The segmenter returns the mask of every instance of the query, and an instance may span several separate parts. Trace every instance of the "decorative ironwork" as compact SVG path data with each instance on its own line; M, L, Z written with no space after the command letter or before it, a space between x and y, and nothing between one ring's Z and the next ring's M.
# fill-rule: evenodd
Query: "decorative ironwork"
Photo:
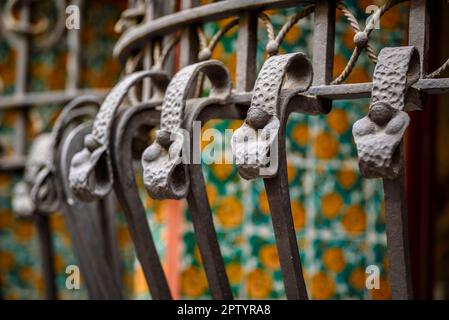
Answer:
M363 176L370 178L396 178L402 165L401 160L397 156L397 148L410 121L409 116L403 111L405 107L405 95L408 87L418 80L420 75L419 60L419 55L414 47L403 47L399 48L382 48L374 73L373 85L370 109L368 115L354 124L353 133L358 152L360 170Z
M428 0L410 0L409 47L384 48L377 57L368 39L378 19L394 6L406 0L388 0L372 17L363 29L343 1L317 0L228 0L194 8L194 1L182 1L188 7L176 13L158 11L154 2L147 7L139 1L124 12L116 27L122 34L114 49L114 54L124 65L127 76L110 91L93 121L81 122L87 110L78 107L80 101L76 100L64 109L52 135L53 156L44 160L32 181L16 186L16 194L27 201L21 202L24 213L33 210L54 211L55 203L59 204L66 217L76 253L92 297L107 298L122 298L121 290L116 272L105 253L111 245L93 236L101 226L92 219L95 214L111 214L108 210L99 213L92 204L81 202L96 200L104 204L112 188L125 211L131 236L153 297L157 299L170 299L171 295L160 262L135 182L131 151L132 142L139 128L159 128L155 141L143 152L142 161L145 188L154 199L187 199L198 244L213 299L233 299L217 239L200 163L194 161L193 128L195 120L206 121L213 118L246 120L244 125L235 133L232 146L239 172L246 179L263 178L270 208L287 297L291 299L307 299L291 212L288 186L285 141L285 126L290 113L295 112L315 115L329 113L333 100L372 97L368 115L354 125L353 132L359 156L360 170L367 178L383 178L384 184L390 278L393 298L402 299L412 298L408 252L408 236L403 191L402 137L409 121L406 111L422 110L421 99L423 95L449 93L449 78L440 78L449 67L449 60L432 73L427 74ZM17 95L0 100L0 108L20 108L46 102L63 103L83 93L78 87L78 71L71 74L67 91L48 93L29 93L26 87L30 38L18 36L17 41L11 38L19 52ZM353 54L343 71L336 79L332 79L335 10L341 10L355 33ZM286 35L297 22L312 13L314 17L313 57L310 63L302 53L277 54ZM45 31L46 22L31 23L28 16L31 2L9 1L2 20L8 33L35 35ZM229 73L222 62L210 59L214 49L224 34L238 25L238 43L245 45L237 53L236 89L232 91ZM364 49L376 67L372 83L344 84ZM265 24L269 40L265 47L268 57L256 79L257 20ZM301 7L300 11L287 18L277 35L266 10L279 7ZM181 69L170 80L170 73L164 70L164 64L179 41ZM200 24L224 18L233 18L208 41ZM78 70L79 37L73 36L70 57L72 70ZM212 85L209 97L200 97L204 76L208 77ZM20 4L23 12L20 23L11 18L11 8ZM23 168L26 140L19 135L18 153ZM37 47L44 48L58 36L58 30ZM276 155L266 153L274 144L278 145ZM122 104L130 107L120 115L118 110ZM3 163L2 170L14 167ZM61 1L53 0L54 4L59 8ZM69 133L63 140L62 132Z
M131 87L144 78L148 77L152 79L156 89L155 99L162 95L168 82L168 76L163 71L141 71L128 76L111 90L101 107L93 125L92 133L86 136L83 150L76 154L71 163L70 178L70 185L76 196L85 201L91 201L107 195L112 189L113 179L109 153L109 140L112 126L112 122L116 111L122 103ZM91 182L94 174L95 180Z

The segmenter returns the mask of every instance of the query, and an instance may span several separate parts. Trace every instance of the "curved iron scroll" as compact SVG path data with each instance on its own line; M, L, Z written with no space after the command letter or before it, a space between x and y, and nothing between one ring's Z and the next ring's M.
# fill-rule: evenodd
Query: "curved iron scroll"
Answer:
M93 117L101 102L97 96L83 96L72 101L63 109L57 120L52 132L48 137L47 147L48 153L42 152L42 148L39 148L39 152L46 155L44 165L33 171L33 177L31 199L39 210L47 210L61 208L68 228L75 254L88 289L89 296L95 299L122 298L117 265L113 264L110 258L105 256L106 249L116 246L105 238L106 230L101 228L101 220L108 212L103 206L97 207L97 204L84 204L73 200L63 188L66 184L66 177L62 171L67 166L61 164L60 157L70 156L73 152L73 137L78 135L79 128L72 130L77 123Z
M389 270L388 275L393 299L413 299L413 293L411 279L411 270L409 254L408 221L404 196L404 184L402 138L410 120L408 114L403 110L414 110L419 102L415 101L410 86L420 78L420 61L418 52L415 47L383 48L379 55L373 78L372 96L368 115L355 123L353 127L353 133L357 148L359 160L359 167L362 175L368 178L383 178L387 242L387 253L389 261ZM407 93L411 93L411 100Z
M84 148L73 157L69 176L70 186L75 195L80 199L84 201L91 201L105 196L112 190L113 179L112 170L109 152L109 142L113 119L117 110L122 103L131 87L144 78L149 77L152 81L154 85L154 92L153 99L157 99L161 97L168 83L168 76L165 72L157 70L150 70L133 73L124 79L112 89L101 106L93 125L92 132L85 137Z
M190 65L180 70L172 80L167 90L162 109L161 120L161 128L158 132L156 140L151 146L146 149L142 157L142 163L144 170L144 184L149 194L155 198L162 198L166 197L178 199L186 196L191 215L197 241L208 281L210 291L213 299L233 299L223 260L218 243L206 191L205 183L200 163L190 163L186 166L181 160L181 151L183 146L187 146L188 150L192 150L191 146L193 139L188 140L184 138L183 132L193 136L193 123L201 110L209 106L223 105L231 90L230 78L227 69L220 61L210 60ZM203 72L211 81L212 87L209 98L197 99L186 105L186 99L199 72Z
M116 122L113 149L111 153L111 157L114 176L116 180L114 184L114 190L127 219L130 234L135 246L137 256L142 267L149 288L153 299L171 299L171 294L158 255L149 224L146 217L146 213L140 197L135 178L134 172L132 150L133 139L142 127L154 127L159 124L160 112L155 110L155 105L149 104L134 107L125 111Z
M67 126L72 122L79 118L93 115L93 110L92 105L99 106L101 102L99 97L86 95L73 100L62 110L49 137L47 152L42 152L42 147L39 147L41 155L45 155L45 161L43 166L37 171L32 174L33 180L30 195L33 202L40 211L50 213L58 209L60 200L58 196L57 188L55 182L55 170L54 165L56 161L57 151L62 139L63 133Z
M232 150L240 175L246 179L253 179L259 177L263 177L270 209L287 299L308 299L307 292L302 271L297 242L291 210L287 171L287 163L285 145L285 127L290 113L294 111L309 114L321 114L330 111L316 99L298 95L308 89L313 77L312 68L307 58L301 53L288 54L270 57L264 64L257 78L250 106L244 124L234 134L231 141ZM290 89L292 94L281 96L282 89Z
M51 135L46 133L37 136L32 145L28 156L24 174L24 180L16 184L13 191L12 205L14 213L21 219L32 219L36 226L38 234L41 257L43 280L44 278L45 297L52 300L57 298L56 276L54 265L54 251L48 213L49 211L41 212L30 194L30 188L33 184L37 174L41 168L47 164L51 147ZM54 188L49 193L55 192Z
M151 146L146 149L142 157L142 162L144 170L144 181L147 191L153 199L163 199L167 198L176 199L184 198L188 193L189 181L183 162L191 160L182 155L183 148L187 145L181 126L188 95L199 73L203 73L210 79L212 86L209 97L205 103L212 104L222 104L231 92L231 86L229 73L222 62L215 60L210 60L183 67L170 82L163 103L162 108L160 128L157 132L156 139Z
M234 134L231 141L232 152L235 157L238 170L241 176L246 179L254 179L258 177L271 177L277 174L277 156L272 157L274 161L270 161L270 151L277 136L280 124L279 122L281 102L281 89L292 89L291 96L308 89L311 84L313 75L312 66L303 53L293 53L270 57L264 64L256 81L249 110L244 124Z
M73 242L75 254L77 258L81 272L86 280L89 296L92 299L122 299L121 280L119 272L111 254L110 245L106 243L106 238L104 234L105 229L101 222L105 219L107 213L103 210L104 205L99 205L99 203L85 203L75 200L69 187L68 174L70 161L74 154L82 148L84 138L92 128L92 122L85 122L73 128L67 128L68 133L66 138L62 140L56 164L55 165L58 169L56 173L58 184L60 186L61 198L65 200L61 202L61 208ZM116 242L114 250L118 249ZM98 201L105 201L105 199L101 199Z

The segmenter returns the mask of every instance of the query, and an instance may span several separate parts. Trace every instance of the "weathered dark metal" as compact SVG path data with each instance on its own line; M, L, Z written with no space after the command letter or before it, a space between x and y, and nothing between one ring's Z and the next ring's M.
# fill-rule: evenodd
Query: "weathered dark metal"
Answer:
M58 119L52 132L52 154L46 167L41 168L38 174L40 184L35 184L36 188L46 188L46 186L57 186L58 201L71 237L74 251L82 274L85 280L89 295L92 299L117 299L122 298L119 270L116 260L118 252L116 240L110 238L109 227L112 220L110 214L111 210L106 207L107 200L102 200L104 204L83 204L75 200L67 187L67 163L79 148L80 141L84 136L85 132L91 125L81 123L87 118L92 118L98 108L101 100L94 96L79 97L66 106Z
M50 228L48 214L52 212L45 209L45 212L41 211L42 207L37 204L34 197L30 194L30 190L35 183L36 175L42 167L46 166L51 150L51 136L48 134L42 134L36 138L31 147L30 154L28 158L24 177L24 181L20 182L14 187L12 203L15 214L21 219L27 219L35 222L38 234L40 244L41 262L44 282L45 298L53 300L57 298L57 294L54 263L54 250L51 238L52 236ZM45 193L51 197L54 196L53 190L45 190Z
M312 84L312 65L302 53L294 53L270 57L264 64L256 82L250 107L244 123L233 135L231 146L240 175L246 179L252 179L263 176L272 218L277 247L287 296L288 299L308 299L307 292L302 272L296 236L292 217L288 184L285 144L285 127L289 113L286 106L290 103L291 98L304 91ZM324 107L319 103L309 103L300 106L300 111L311 114L318 114L323 113ZM295 88L291 95L281 96L282 87L289 88Z
M373 103L368 116L354 127L362 173L367 176L384 178L390 282L394 299L412 298L408 257L407 223L404 200L401 140L409 119L405 111L421 110L426 94L449 94L449 78L429 79L427 73L429 19L427 7L430 1L410 0L409 46L415 46L421 60L421 80L415 66L414 49L399 48L401 55L408 49L410 56L400 59L392 53L387 60L381 52L373 83L331 85L335 29L335 1L327 0L227 0L199 7L198 0L183 0L180 12L167 15L173 2L131 1L118 26L124 33L113 50L121 61L127 63L126 72L132 74L111 91L95 121L93 130L90 123L80 124L82 118L91 114L87 109L75 108L60 118L70 120L56 131L63 135L55 144L58 155L33 178L31 198L27 197L30 185L18 185L15 191L25 199L19 205L51 212L54 204L60 202L74 243L74 247L91 296L100 298L121 297L117 280L119 271L113 240L112 210L106 210L107 200L99 204L84 204L76 200L68 185L68 169L75 151L80 151L72 163L70 182L78 197L90 201L106 195L113 186L126 215L133 240L153 297L157 299L171 298L135 183L131 152L133 137L142 126L156 126L159 119L158 109L168 78L166 74L159 89L146 78L140 87L134 84L146 73L157 82L165 59L160 46L179 30L181 34L179 65L184 68L177 75L178 84L165 95L161 127L157 139L143 157L147 189L154 198L187 198L213 298L232 298L217 240L200 163L195 161L200 151L194 143L194 121L214 119L247 119L245 129L276 129L253 155L258 162L253 166L238 165L240 174L248 178L255 178L268 159L265 152L272 142L277 142L277 163L264 178L288 298L307 298L292 221L286 169L285 124L290 113L323 114L331 110L332 100L371 98ZM2 18L10 41L18 52L16 95L0 99L0 109L22 110L16 126L17 154L16 159L0 162L0 171L20 170L25 165L27 109L50 103L64 103L84 92L79 86L80 53L82 49L79 30L68 33L69 48L67 90L58 92L28 93L29 53L53 43L61 36L59 27L42 43L33 44L34 35L46 31L42 22L31 19L35 2L9 1L7 8L18 7L20 15L18 20L7 9ZM277 82L265 82L278 87L272 92L258 92L263 82L253 90L256 74L257 22L259 17L269 18L264 9L307 5L307 14L314 14L313 64L314 77L312 86L306 90L301 82L283 81L285 70L278 74ZM193 65L196 61L209 59L212 49L200 51L196 32L202 23L235 16L232 25L239 22L236 78L236 91L231 93L227 74L218 62L207 61ZM218 98L197 98L202 86L202 77L195 76L204 65L213 65L218 74L208 74L214 88L219 90ZM399 76L395 87L390 84L392 76L381 77L379 71L393 60L404 68L408 60L409 79ZM373 49L367 47L373 20L354 39L357 55L367 48L371 61L375 62ZM115 113L127 94L131 107L114 123ZM299 11L282 26L283 36L303 14ZM380 17L400 0L392 1L381 7L374 17ZM357 59L353 58L349 63L338 83L346 79ZM260 77L275 77L276 68L267 71L263 67ZM361 29L352 14L346 11L351 27ZM191 153L180 163L182 145ZM398 103L397 109L386 105L384 101ZM83 6L83 0L72 0L72 4ZM60 193L54 193L55 185L64 187ZM53 0L59 10L59 20L61 0ZM388 96L392 88L396 90L394 99ZM281 44L275 46L268 54L274 54ZM105 95L105 91L94 89L90 91ZM101 274L102 267L108 269L107 275ZM168 52L175 42L163 48ZM176 139L169 141L171 132ZM137 107L141 100L146 104ZM185 82L178 79L185 75ZM92 135L84 136L92 129Z
M368 178L383 178L385 198L385 213L387 228L387 246L389 262L389 273L390 285L393 299L412 299L413 295L411 279L411 271L409 253L409 242L407 228L407 215L403 196L404 188L402 137L409 123L409 117L404 110L407 103L406 93L411 84L419 79L421 72L419 54L415 47L399 47L397 48L383 48L379 55L373 78L373 88L369 112L367 116L354 124L353 131L359 159L359 167L362 175Z
M190 9L183 10L180 12L162 17L148 22L126 32L119 40L114 49L114 53L121 61L125 61L132 51L141 48L146 42L152 38L176 31L191 25L217 20L233 16L245 11L263 10L273 8L291 7L297 5L312 3L314 1L304 0L247 0L243 1L237 0L230 0L214 3Z
M147 131L159 124L160 112L155 110L156 104L150 104L135 106L127 110L116 120L113 147L111 154L113 173L115 178L114 187L114 191L126 216L127 222L131 237L135 246L137 257L141 265L149 288L153 299L171 299L171 295L156 248L143 204L142 204L135 178L135 159L133 157L133 143L136 137L142 130Z
M213 60L209 60L184 67L171 80L166 93L162 107L160 128L157 132L156 139L151 146L146 149L142 156L142 160L144 183L148 192L153 198L160 199L168 198L177 199L187 197L198 245L203 262L211 293L214 299L233 299L219 247L208 200L200 162L191 158L198 155L197 150L193 150L193 119L189 118L189 110L195 110L203 108L208 105L224 105L231 89L229 72L221 62ZM197 76L201 71L210 79L212 87L208 98L186 105L186 100L196 82Z
M72 160L69 178L71 188L76 196L83 201L91 201L105 196L112 190L113 178L109 152L109 142L113 120L116 112L130 90L136 83L144 78L148 77L152 79L155 92L152 99L157 99L161 97L168 83L168 76L165 72L157 70L135 72L128 76L113 88L104 101L95 119L91 133L85 137L83 150L76 154Z
M79 264L80 270L86 279L86 285L91 299L122 299L121 279L117 277L117 272L112 269L113 264L110 257L106 256L107 252L100 226L100 215L97 211L97 203L82 203L76 200L70 192L67 178L70 161L74 154L81 149L83 140L91 128L92 123L82 123L71 130L61 145L60 159L58 159L58 180L63 188L63 198L66 200L61 202L61 208L72 239L74 243L74 250Z
M215 104L223 103L228 96L231 90L230 78L229 73L223 64L218 61L210 60L191 65L183 68L174 76L169 85L162 106L160 129L157 133L155 142L145 151L142 157L142 163L144 170L144 182L148 192L154 199L180 199L186 196L189 185L189 181L184 166L181 162L186 143L184 134L181 125L183 120L185 104L188 95L200 71L210 78L212 86L208 99L204 100L204 103Z
M405 95L408 87L420 78L419 55L414 47L400 47L398 48L384 48L379 55L377 64L375 68L370 108L368 115L354 124L353 132L358 151L360 172L366 177L393 179L397 177L402 166L402 159L397 156L397 146L402 142L402 137L409 122L409 116L404 111L406 103Z

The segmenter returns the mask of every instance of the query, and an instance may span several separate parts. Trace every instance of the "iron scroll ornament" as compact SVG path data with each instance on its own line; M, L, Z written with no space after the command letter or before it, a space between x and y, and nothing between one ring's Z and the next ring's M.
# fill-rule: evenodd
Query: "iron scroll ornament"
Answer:
M356 122L353 127L353 134L357 149L361 174L367 178L379 178L394 179L399 175L403 161L399 155L399 146L411 119L405 111L407 103L406 96L409 87L420 79L420 71L419 54L415 47L408 47L388 47L381 50L374 72L372 93L368 115Z
M72 154L80 149L73 149L74 144L71 138L77 129L71 130L79 123L94 117L101 103L101 98L89 95L76 98L64 107L56 122L51 134L45 134L38 137L33 144L28 161L26 171L26 187L21 196L12 201L23 205L23 195L28 199L29 206L28 210L35 210L30 213L40 219L44 218L43 214L48 214L60 209L62 213L69 232L76 258L88 290L89 297L94 299L117 298L122 298L119 282L113 276L118 269L112 266L109 257L103 256L104 249L115 245L106 241L104 230L99 225L99 216L107 214L100 204L90 203L88 204L73 200L65 187L66 173L59 157ZM78 138L78 144L82 143L82 136Z
M291 97L308 89L312 83L313 73L311 64L303 53L290 53L292 54L277 55L270 57L264 64L258 76L245 122L234 134L231 141L232 152L240 175L247 180L259 177L271 177L277 174L278 164L276 160L276 154L269 152L277 138L280 126L281 94L281 89L293 89L288 93Z
M311 84L313 75L310 63L302 53L294 53L270 57L264 64L256 82L250 106L244 124L234 134L231 140L232 151L236 162L239 173L244 179L253 179L259 177L263 177L272 219L273 226L286 295L288 299L308 299L307 291L302 270L295 230L291 210L287 171L287 157L285 147L285 128L289 115L293 112L315 115L329 112L329 105L322 103L314 97L297 94L306 91Z
M379 55L373 78L372 96L368 115L355 123L353 127L353 133L357 148L359 160L359 167L362 175L368 178L383 178L385 216L386 222L387 252L389 262L389 280L392 298L396 300L413 299L412 273L409 248L408 219L404 194L404 171L402 145L403 135L410 121L406 111L422 109L421 102L411 85L420 78L420 61L417 48L410 47L383 48Z
M74 193L75 196L84 201L91 201L105 196L112 190L113 180L112 168L109 151L109 143L113 120L116 112L130 90L136 83L144 78L150 78L154 86L154 91L152 99L156 100L161 98L169 81L169 77L165 72L158 70L150 70L137 72L130 75L125 78L115 86L107 96L100 108L93 125L92 132L85 137L83 149L73 157L71 164L69 176L70 187Z
M184 147L190 143L186 140L182 130L182 125L187 98L200 71L208 77L212 85L209 96L203 103L208 104L223 104L231 92L230 75L224 64L216 60L209 60L187 66L179 71L170 82L162 105L160 129L156 135L156 139L144 152L142 156L142 163L144 171L144 184L150 196L155 199L180 199L186 197L189 187L189 178L183 162L190 161L182 152Z
M169 197L177 199L185 196L187 200L192 219L195 235L209 285L209 289L213 299L226 300L233 299L218 241L211 210L209 204L200 161L195 160L187 165L181 162L181 157L187 153L179 154L183 144L193 149L195 137L189 140L184 138L183 133L188 133L191 137L195 135L193 128L196 120L207 121L209 117L203 118L199 117L207 108L212 108L217 111L206 115L230 116L235 115L235 106L228 103L227 98L231 90L230 76L225 66L221 62L214 60L209 60L190 65L180 70L171 81L162 107L160 129L156 136L156 140L146 149L142 156L144 184L149 194L154 198L160 198ZM195 80L201 72L210 79L212 87L208 98L190 99L186 101L196 82ZM195 150L193 157L200 154L200 150ZM180 140L174 141L173 137ZM162 167L158 164L162 163Z
M30 179L30 197L32 202L40 212L47 213L51 213L57 210L60 204L60 196L57 190L55 179L55 165L58 148L61 142L64 130L68 124L78 118L84 117L87 115L92 115L98 108L101 102L99 97L86 95L73 100L63 109L56 122L51 134L48 135L48 146L40 146L38 149L40 154L45 156L45 160L39 168L39 170L35 170L29 175Z

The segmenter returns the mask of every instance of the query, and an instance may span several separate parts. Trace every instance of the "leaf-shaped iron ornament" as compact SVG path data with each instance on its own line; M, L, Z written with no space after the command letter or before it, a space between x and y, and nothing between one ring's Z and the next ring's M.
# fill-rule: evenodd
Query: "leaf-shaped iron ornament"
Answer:
M69 177L70 186L74 193L80 200L87 201L91 201L106 196L112 189L113 179L111 163L109 152L109 143L113 121L117 110L122 103L130 89L139 81L147 77L152 80L154 93L152 99L155 100L161 98L169 81L169 77L165 72L158 70L151 70L133 73L125 78L112 89L101 106L93 125L92 132L85 137L83 150L76 154L72 159Z
M420 78L420 65L418 51L413 47L408 47L392 47L382 49L378 57L378 61L374 72L372 93L368 115L356 122L353 127L353 134L357 148L360 172L365 178L382 178L393 179L398 176L401 168L401 160L398 149L410 120L408 115L404 110L406 106L406 94L409 87Z
M208 98L203 101L208 104L223 104L231 91L230 75L224 64L216 60L209 60L187 66L179 71L170 82L162 106L160 129L157 132L155 141L144 151L142 158L142 163L144 171L144 184L150 196L155 199L180 199L186 196L189 186L189 179L185 167L185 161L190 161L184 151L190 143L185 137L182 126L186 101L199 73L203 73L209 78L212 87Z
M310 88L313 76L312 65L303 53L292 53L270 57L264 64L256 81L250 106L245 122L234 134L231 141L232 150L240 175L246 179L254 179L258 177L271 177L277 174L278 167L276 161L272 161L276 156L269 152L278 135L280 124L281 92L285 89L290 97Z

